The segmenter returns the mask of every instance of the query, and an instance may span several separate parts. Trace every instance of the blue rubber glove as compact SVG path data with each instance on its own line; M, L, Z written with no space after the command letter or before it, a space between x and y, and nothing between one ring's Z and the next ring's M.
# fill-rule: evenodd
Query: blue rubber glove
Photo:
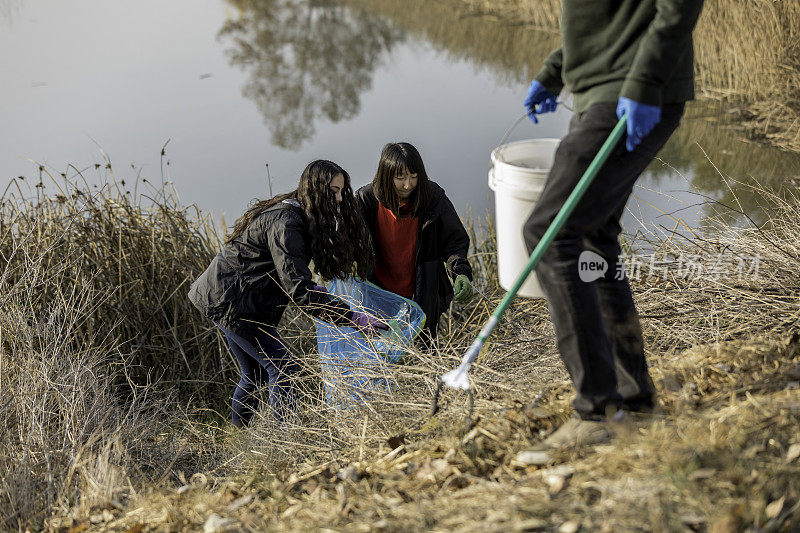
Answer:
M628 151L632 152L653 129L660 122L661 116L661 107L640 103L625 97L619 97L616 113L619 120L626 112L628 116L627 123L627 135L626 146Z
M537 80L533 80L530 85L523 105L528 109L528 116L535 124L539 124L535 114L550 112L554 112L557 108L557 97L552 94Z

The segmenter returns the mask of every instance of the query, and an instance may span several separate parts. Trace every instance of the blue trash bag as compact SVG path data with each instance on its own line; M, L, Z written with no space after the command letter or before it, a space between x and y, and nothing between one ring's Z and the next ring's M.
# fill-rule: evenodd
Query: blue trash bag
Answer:
M414 339L424 327L426 316L417 303L380 288L369 282L349 278L332 280L327 287L328 292L346 302L351 309L369 313L383 320L390 326L389 330L374 336L366 336L354 328L333 325L315 318L318 349L320 356L326 399L329 406L338 409L347 409L366 403L376 396L391 392L396 385L391 372L391 365L399 362L408 353Z

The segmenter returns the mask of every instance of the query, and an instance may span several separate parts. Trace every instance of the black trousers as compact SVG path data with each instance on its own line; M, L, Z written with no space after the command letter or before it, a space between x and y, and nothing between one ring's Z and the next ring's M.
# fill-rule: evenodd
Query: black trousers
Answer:
M620 141L542 258L535 272L546 295L561 357L576 388L575 409L583 419L604 416L608 407L642 410L652 407L655 401L653 384L647 369L640 323L624 268L618 265L620 250L618 239L621 230L620 219L635 182L680 123L684 108L682 103L663 106L661 121L634 152L626 151L624 139ZM618 121L615 103L598 103L572 118L568 134L559 145L551 171L541 196L524 227L524 238L530 254L539 241ZM597 256L606 262L607 270L594 280L591 271L580 267L578 258L594 260L597 265L602 263Z

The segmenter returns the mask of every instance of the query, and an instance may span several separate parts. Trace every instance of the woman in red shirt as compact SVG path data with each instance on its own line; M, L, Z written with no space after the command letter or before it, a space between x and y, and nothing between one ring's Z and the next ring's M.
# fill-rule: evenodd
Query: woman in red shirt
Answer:
M376 285L417 302L426 314L426 329L431 339L435 339L439 318L454 297L458 302L468 302L472 297L472 270L467 258L470 240L453 206L442 188L428 178L421 156L413 145L404 142L388 144L383 148L377 170L372 183L359 189L356 194L362 214L371 234L376 257L375 266L370 278Z

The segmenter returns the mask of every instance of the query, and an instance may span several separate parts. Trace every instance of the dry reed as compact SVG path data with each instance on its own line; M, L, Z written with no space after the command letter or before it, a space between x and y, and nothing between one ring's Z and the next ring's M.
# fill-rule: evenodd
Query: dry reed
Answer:
M0 199L0 421L0 529L40 527L51 512L87 509L100 502L107 504L133 481L152 484L160 479L166 465L179 465L189 459L182 415L181 404L196 415L200 407L218 406L223 388L229 394L225 370L232 370L216 333L185 302L187 282L206 265L216 241L216 232L208 219L189 219L189 210L180 209L168 187L153 187L144 180L136 180L131 191L114 179L110 164L95 166L103 186L89 186L83 172L71 167L57 180L41 167L39 183L29 185L21 178L11 181Z
M203 399L197 390L228 396L232 376L221 371L227 356L211 326L194 313L181 288L210 258L217 234L206 219L164 199L168 189L153 190L154 204L130 202L121 185L110 181L96 190L75 185L51 196L49 187L5 197L3 230L1 421L9 430L0 439L2 479L0 505L5 527L94 528L108 530L279 528L295 530L328 527L356 529L552 529L572 519L590 529L607 523L618 528L673 529L689 521L705 524L725 517L754 524L797 523L790 510L799 496L794 465L786 463L800 417L800 399L790 377L800 372L796 338L791 336L799 317L796 228L800 198L758 190L775 214L763 227L741 229L722 224L704 235L654 232L628 241L629 248L650 248L669 255L725 252L733 257L760 255L762 277L756 280L735 275L689 279L672 275L634 283L652 368L667 415L666 421L647 423L609 447L557 456L571 471L549 472L519 464L515 454L539 440L568 415L571 388L557 354L545 304L536 300L517 300L491 339L472 373L477 418L464 428L466 397L452 391L444 395L442 414L431 420L426 415L436 378L455 364L499 299L491 217L470 224L478 296L470 305L456 306L442 319L439 345L433 350L415 350L408 362L391 368L397 389L348 410L333 410L326 404L312 321L295 309L286 314L280 329L303 367L299 415L293 426L277 427L265 408L247 431L235 431L219 417L179 407ZM179 349L144 343L133 351L130 330L142 316L154 339L174 339L213 385L199 390ZM155 385L127 379L149 365L174 370ZM144 251L124 246L138 235L162 235L162 246L149 237ZM123 304L119 295L140 276L150 281L133 294ZM155 323L159 314L179 317L189 324ZM553 494L549 475L572 480ZM787 505L774 514L766 508L783 494ZM146 277L161 264L164 277ZM732 480L746 488L731 491ZM187 401L186 386L195 391Z
M735 273L686 279L675 275L634 284L649 349L649 358L666 416L618 427L615 443L590 449L560 451L546 467L526 466L517 454L537 442L568 416L571 388L555 355L551 329L542 302L517 301L472 374L478 418L468 427L461 426L465 397L447 393L443 415L428 421L424 414L434 378L453 365L501 294L492 283L478 276L480 297L474 304L453 310L455 327L446 328L437 351L414 353L413 364L394 369L401 388L392 396L378 396L362 408L332 416L317 396L306 408L306 425L276 436L266 416L238 440L239 455L248 465L233 478L221 476L204 485L160 490L138 499L131 513L114 516L103 526L111 531L185 524L185 528L312 530L326 528L360 531L457 530L466 531L517 531L580 528L610 531L663 531L750 526L778 532L800 526L800 495L797 428L800 423L800 351L796 229L800 197L759 191L778 215L761 227L737 228L720 224L704 235L659 234L659 228L628 243L633 247L648 247L662 253L729 253L732 257L760 255L762 278L742 279ZM492 261L475 261L481 270L495 268Z

